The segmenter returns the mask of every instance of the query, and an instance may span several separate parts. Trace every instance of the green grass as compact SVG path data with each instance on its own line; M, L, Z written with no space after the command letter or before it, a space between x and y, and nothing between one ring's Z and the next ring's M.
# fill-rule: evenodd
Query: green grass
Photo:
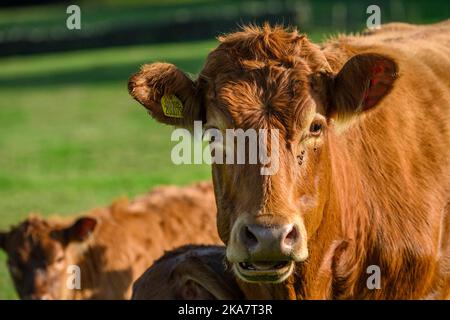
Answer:
M160 184L182 184L210 178L209 168L205 165L176 166L170 162L170 151L174 143L170 141L171 128L157 123L149 117L143 108L127 94L127 79L142 63L158 60L173 62L188 72L195 73L200 69L206 55L215 45L214 40L180 45L139 46L117 49L96 50L18 58L0 59L0 228L4 229L24 218L32 211L48 214L54 213L66 215L108 204L116 197L126 195L132 197ZM15 294L6 269L5 256L0 253L0 299L16 298Z
M118 49L96 50L0 60L0 227L6 227L33 210L52 212L70 213L105 203L122 194L134 195L160 183L183 183L209 177L207 167L192 166L188 168L170 164L170 138L171 128L156 123L146 113L144 109L127 94L127 78L143 63L156 60L171 61L190 73L195 73L199 70L208 51L215 45L210 41L177 45L141 46Z

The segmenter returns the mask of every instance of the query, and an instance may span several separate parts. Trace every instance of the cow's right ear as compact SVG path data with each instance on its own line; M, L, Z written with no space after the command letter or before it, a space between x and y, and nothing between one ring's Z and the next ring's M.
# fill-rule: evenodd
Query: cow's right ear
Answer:
M166 63L154 63L142 66L141 70L130 78L128 84L128 88L130 95L145 107L153 118L162 123L187 128L192 128L193 122L204 118L197 95L196 82L190 79L187 75L172 64Z
M337 124L344 124L354 117L365 112L375 108L390 92L393 88L398 75L398 65L394 60L387 56L374 53L364 53L353 56L345 63L340 71L334 75L330 72L324 71L316 73L311 76L311 87L325 106L325 112L327 117L336 121Z
M4 250L6 249L6 242L8 235L8 233L6 232L0 231L0 248Z

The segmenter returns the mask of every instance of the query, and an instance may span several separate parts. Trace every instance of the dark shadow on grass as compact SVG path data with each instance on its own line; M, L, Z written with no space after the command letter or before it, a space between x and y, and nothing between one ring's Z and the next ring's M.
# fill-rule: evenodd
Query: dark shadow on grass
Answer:
M69 71L63 71L51 72L43 74L18 76L0 76L0 88L23 88L32 87L37 88L51 86L89 85L116 82L123 82L125 86L128 80L131 75L137 72L142 64L151 62L150 60L117 65L103 65L96 67L92 67L81 69L76 69ZM204 60L203 58L193 58L189 59L172 59L170 62L176 65L181 69L187 72L196 73L200 70Z

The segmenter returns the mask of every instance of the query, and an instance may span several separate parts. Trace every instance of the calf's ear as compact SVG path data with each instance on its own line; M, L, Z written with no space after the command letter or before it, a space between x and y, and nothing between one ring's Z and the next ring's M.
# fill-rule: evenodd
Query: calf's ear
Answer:
M390 58L382 55L370 53L356 55L349 59L335 77L330 80L328 92L327 116L338 121L343 121L347 120L353 116L364 112L373 108L391 91L398 74L398 68L396 62Z
M172 277L176 277L178 285L175 295L177 299L186 300L227 300L240 298L233 286L233 278L226 275L223 269L223 273L215 271L199 258L195 256L190 256L173 271Z
M97 220L91 217L81 217L74 223L70 226L62 230L62 237L64 242L68 244L70 242L81 242L87 239L89 236L95 229L97 225Z
M192 81L187 75L172 64L166 63L154 63L142 66L141 70L130 78L128 84L128 89L131 96L145 107L153 118L162 123L187 128L192 128L194 120L202 120L202 114L198 98L197 97L196 82Z
M195 280L191 279L185 279L180 286L176 295L177 299L186 300L216 300L216 297L212 296L214 295L201 285L201 283Z

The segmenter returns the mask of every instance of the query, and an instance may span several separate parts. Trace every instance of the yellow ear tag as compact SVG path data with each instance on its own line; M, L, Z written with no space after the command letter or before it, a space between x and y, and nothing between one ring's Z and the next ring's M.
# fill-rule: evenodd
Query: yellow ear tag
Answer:
M161 105L165 116L175 118L183 118L183 105L181 101L174 95L164 95L161 99Z

